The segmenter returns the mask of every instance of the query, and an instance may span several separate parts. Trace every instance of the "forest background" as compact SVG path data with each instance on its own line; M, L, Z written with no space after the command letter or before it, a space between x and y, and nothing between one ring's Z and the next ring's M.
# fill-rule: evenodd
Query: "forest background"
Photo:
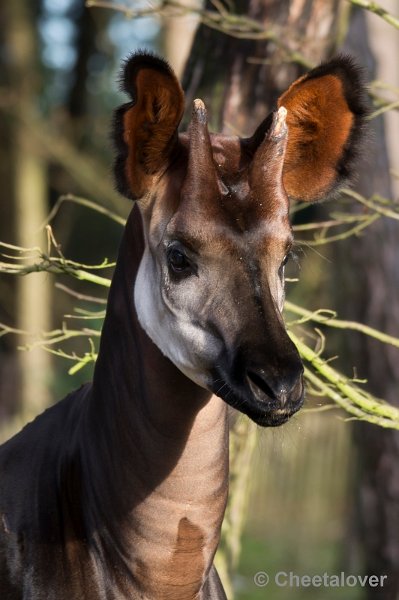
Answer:
M112 180L112 146L109 135L112 110L124 100L117 83L121 60L139 47L165 55L182 79L189 102L196 96L204 98L210 112L212 129L249 135L289 83L312 66L341 51L351 52L364 67L370 86L370 132L356 185L331 204L312 207L293 206L293 220L300 266L290 265L286 320L305 360L309 393L305 409L282 429L258 432L246 419L238 418L233 431L231 496L218 563L231 599L250 600L266 598L265 588L255 586L254 577L259 570L272 575L283 570L300 574L347 573L387 574L389 583L381 589L323 588L322 600L367 598L391 600L399 599L399 339L399 68L399 1L391 0L379 4L356 0L240 0L128 2L65 0L14 0L0 5L0 370L0 439L4 440L49 405L91 377L113 264L130 203L115 193ZM270 584L266 593L273 599L321 598L319 589L300 588L282 589Z

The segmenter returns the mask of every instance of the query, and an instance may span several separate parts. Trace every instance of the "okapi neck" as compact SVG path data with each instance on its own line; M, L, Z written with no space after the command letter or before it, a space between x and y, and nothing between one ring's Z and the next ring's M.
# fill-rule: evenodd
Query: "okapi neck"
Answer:
M92 439L83 460L84 468L90 471L91 486L88 491L91 509L86 519L102 560L118 566L117 572L123 573L118 584L124 586L128 580L146 598L172 597L176 600L197 598L213 560L217 545L227 496L228 480L228 441L227 408L223 401L195 384L180 372L158 349L142 329L136 315L133 298L134 283L144 249L141 215L136 207L129 218L122 242L110 292L85 426L87 435Z
M121 244L109 296L106 316L101 336L101 342L93 380L92 403L96 403L97 409L102 405L111 421L122 416L123 421L120 425L127 426L126 418L138 423L140 427L143 422L148 421L166 435L172 434L175 439L184 441L189 429L200 411L210 402L212 394L193 382L177 369L169 359L164 356L142 328L138 320L134 305L134 286L144 249L144 239L140 210L136 206L129 217Z

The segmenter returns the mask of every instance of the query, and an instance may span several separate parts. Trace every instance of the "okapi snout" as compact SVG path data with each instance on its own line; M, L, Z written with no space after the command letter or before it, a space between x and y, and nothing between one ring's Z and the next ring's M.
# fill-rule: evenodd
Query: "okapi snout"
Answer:
M252 346L244 345L237 349L229 359L227 352L224 357L219 357L218 367L214 374L214 380L213 391L223 398L227 403L246 414L260 426L278 426L284 423L301 408L304 400L303 365L296 349L284 331L282 340L286 343L280 345L270 344L262 346Z

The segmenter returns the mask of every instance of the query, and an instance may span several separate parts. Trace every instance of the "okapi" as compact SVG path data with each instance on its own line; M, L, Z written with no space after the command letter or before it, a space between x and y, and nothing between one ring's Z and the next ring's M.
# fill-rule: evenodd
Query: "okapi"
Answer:
M261 426L277 426L286 422L304 403L303 367L297 351L287 334L281 313L284 299L284 269L293 241L289 215L289 199L313 202L333 196L351 176L366 113L365 92L358 70L348 57L340 57L318 67L296 81L278 100L278 108L261 123L250 139L208 133L206 108L201 100L195 100L188 133L177 133L184 106L184 94L172 70L162 59L140 52L125 62L122 87L131 99L115 112L114 130L117 155L115 169L118 191L137 202L128 218L112 283L93 380L51 407L0 448L0 600L144 599L149 600L220 600L226 597L213 564L228 493L228 405L244 413Z

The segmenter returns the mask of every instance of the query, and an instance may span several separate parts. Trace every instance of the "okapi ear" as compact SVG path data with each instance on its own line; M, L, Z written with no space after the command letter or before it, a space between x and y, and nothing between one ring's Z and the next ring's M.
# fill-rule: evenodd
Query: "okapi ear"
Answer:
M155 175L161 174L168 166L173 153L176 149L178 139L177 129L183 114L184 106L184 94L176 77L169 65L159 57L146 53L137 53L127 60L123 69L121 87L131 98L131 102L123 105L115 112L114 123L114 138L117 154L114 168L117 188L120 193L132 199L139 199L148 191Z
M278 106L284 106L287 110L288 141L283 170L283 180L286 191L290 198L303 201L318 201L332 196L344 185L348 183L353 175L354 162L357 156L367 114L366 90L364 85L361 71L349 57L341 56L314 69L293 83L290 87L278 100Z

